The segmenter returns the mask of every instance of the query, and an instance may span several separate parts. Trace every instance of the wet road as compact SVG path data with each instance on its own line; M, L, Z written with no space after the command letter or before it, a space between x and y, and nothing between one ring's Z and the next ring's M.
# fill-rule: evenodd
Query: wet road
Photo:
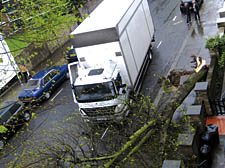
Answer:
M151 10L156 31L155 38L156 40L153 48L154 58L147 72L142 88L142 92L146 95L150 95L154 99L160 86L157 82L160 75L166 77L170 69L179 69L192 70L191 57L189 57L193 54L204 57L207 60L208 64L210 60L208 52L204 47L205 45L205 38L215 35L217 31L216 22L217 13L216 12L218 8L222 6L222 0L209 0L205 1L200 10L201 20L201 24L197 25L192 16L192 25L187 26L186 22L186 17L181 15L179 8L179 0L149 0ZM36 108L36 118L31 121L29 125L21 129L16 136L14 136L10 139L9 144L1 153L0 167L4 167L4 164L16 158L15 153L19 153L20 155L25 152L31 147L34 149L35 143L43 143L44 138L50 135L50 132L54 131L59 125L65 128L70 127L70 123L68 119L71 116L75 114L77 117L71 121L74 123L82 123L76 106L73 101L69 81L67 81L52 95L52 99L47 102L42 103L41 106ZM120 143L120 139L122 139L124 135L116 128L109 128L106 133L106 128L102 127L98 132L99 143L106 145L111 142ZM105 148L105 146L100 146L101 149ZM83 128L79 127L81 132Z
M145 77L145 81L142 87L143 93L151 96L154 101L154 97L155 98L160 85L157 82L159 77L167 77L169 71L173 69L180 70L182 69L187 70L193 70L191 60L192 62L191 55L195 55L200 56L207 60L208 65L210 63L210 57L208 51L205 47L206 39L210 37L215 36L218 30L216 24L216 19L218 16L217 10L222 7L224 1L220 0L212 1L214 0L205 0L201 7L200 12L201 20L200 24L197 24L192 14L192 24L188 26L186 23L186 17L180 13L179 5L180 1L178 0L173 1L165 0L149 0L149 2L155 26L155 40L153 51L153 60L151 64Z
M0 153L1 160L0 161L0 167L8 167L8 163L17 157L17 153L19 155L24 154L30 150L35 152L35 147L39 148L40 144L45 142L49 138L47 137L52 137L56 135L56 129L61 128L70 127L70 123L69 118L72 116L76 116L77 123L81 122L80 115L75 115L80 113L76 111L78 106L73 102L70 85L69 84L69 80L65 81L54 93L49 100L40 104L35 110L35 115L33 119L29 123L24 125L17 133L17 134L13 136L9 139L8 143ZM58 135L61 131L57 131Z

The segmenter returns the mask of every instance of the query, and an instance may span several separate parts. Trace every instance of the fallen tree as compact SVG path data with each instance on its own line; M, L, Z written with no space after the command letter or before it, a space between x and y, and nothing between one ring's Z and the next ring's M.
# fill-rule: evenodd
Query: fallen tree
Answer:
M207 67L203 67L198 73L191 74L189 78L184 84L179 86L176 91L172 92L166 92L165 94L160 101L159 105L157 107L154 112L159 114L157 119L154 119L146 124L133 135L135 136L131 136L130 139L118 153L114 155L115 157L105 164L105 167L109 168L124 165L129 158L130 157L152 136L154 135L155 131L152 130L154 125L161 125L161 141L159 142L161 145L161 149L160 147L159 151L163 156L165 149L165 147L167 139L167 135L169 124L170 124L174 113L178 106L182 103L185 98L195 86L195 83L203 79L207 73Z

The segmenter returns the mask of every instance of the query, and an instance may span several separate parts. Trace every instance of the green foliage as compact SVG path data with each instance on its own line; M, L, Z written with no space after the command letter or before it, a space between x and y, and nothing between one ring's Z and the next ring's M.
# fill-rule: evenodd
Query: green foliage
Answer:
M209 38L206 42L206 43L205 47L215 52L217 52L219 44L220 38L218 35L217 36L213 38Z
M169 88L171 85L170 80L167 78L166 78L162 85L163 91L165 93L169 92Z
M218 34L217 36L213 38L209 38L206 42L206 46L204 46L210 50L214 51L217 55L218 59L219 67L222 67L220 68L224 67L225 53L225 35L224 35L221 37L220 38Z
M0 133L6 133L8 130L5 126L1 125L0 126Z
M37 45L41 45L45 42L52 41L62 38L64 38L64 31L68 30L71 26L77 20L77 16L73 14L77 8L73 8L71 3L66 0L60 0L56 1L52 0L35 0L37 1L29 0L21 0L19 1L14 1L11 3L6 3L9 5L2 10L1 9L1 14L6 13L10 11L14 11L14 15L10 15L10 20L14 20L16 21L9 23L14 32L16 32L16 35L11 36L9 31L3 29L3 33L8 37L10 38L7 42L11 50L15 51L14 55L18 54L21 48L26 47L30 43L34 43Z
M220 57L219 61L218 59L218 64L220 68L223 68L224 67L225 55L225 50Z
M62 37L61 33L60 32L69 28L67 27L74 23L74 21L75 17L73 16L68 15L67 7L68 3L67 0L54 1L50 0L41 1L41 0L35 2L32 0L24 0L20 3L26 8L20 11L20 16L21 16L24 23L23 36L25 35L26 39L26 41L32 42L36 42L41 43L47 41L54 40Z

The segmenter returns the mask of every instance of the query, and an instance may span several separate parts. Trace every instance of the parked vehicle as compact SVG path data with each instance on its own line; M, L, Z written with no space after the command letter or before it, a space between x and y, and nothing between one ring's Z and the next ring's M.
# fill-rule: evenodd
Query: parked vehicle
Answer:
M15 132L17 128L23 124L25 122L29 122L30 118L31 120L32 115L30 109L32 108L26 108L23 103L16 101L8 101L1 105L0 108L0 124L2 128L6 129L6 131L0 133L0 148L2 148L6 142L6 141L9 136L10 135Z
M154 26L147 0L122 0L105 0L71 33L75 37L72 42L76 50L78 58L78 63L74 63L68 64L74 102L78 104L81 115L86 122L98 123L110 121L122 121L129 112L128 106L125 102L129 97L131 92L139 92L141 86L142 78L152 58L152 47L151 43L154 39Z
M74 47L72 45L68 51L66 51L66 54L65 59L69 62L67 63L77 62L78 60L76 52Z
M184 3L188 3L191 11L192 9L193 11L193 5L192 0L180 0L180 10L182 14L185 14L185 10ZM195 0L199 5L200 8L203 3L203 0Z
M0 94L4 93L4 92L18 80L17 77L17 73L16 73L19 69L16 63L15 62L14 58L11 53L7 44L5 40L3 38L1 33L0 36L0 56L0 90Z
M29 79L27 84L23 92L19 94L19 100L25 103L36 102L37 102L43 99L49 99L51 95L51 94L57 87L59 85L63 82L68 78L68 67L67 65L64 65L60 66L56 66L52 68L45 70L39 72L30 79Z

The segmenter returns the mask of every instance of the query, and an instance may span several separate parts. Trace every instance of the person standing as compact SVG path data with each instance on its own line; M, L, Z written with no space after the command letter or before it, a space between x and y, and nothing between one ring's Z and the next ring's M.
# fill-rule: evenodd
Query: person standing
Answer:
M193 1L193 9L195 17L196 22L198 19L200 22L199 8L199 7L198 3L194 0Z
M28 79L28 71L25 65L24 64L23 62L21 65L20 63L20 69L22 73L23 78L25 83L27 83Z
M185 12L187 16L187 20L186 21L188 25L191 21L191 14L190 7L189 3L184 3L185 11Z

